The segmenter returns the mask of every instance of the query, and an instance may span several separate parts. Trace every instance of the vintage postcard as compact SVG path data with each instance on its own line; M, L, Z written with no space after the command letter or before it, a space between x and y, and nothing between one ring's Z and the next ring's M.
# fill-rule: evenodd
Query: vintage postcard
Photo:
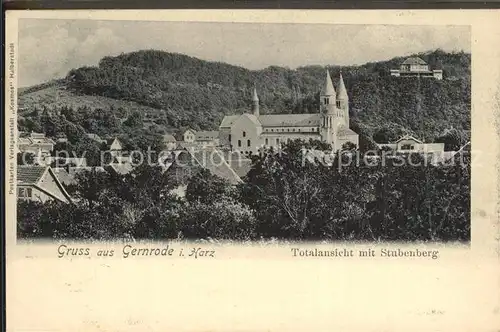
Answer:
M497 331L500 326L498 174L500 120L500 11L93 11L9 11L6 17L5 120L5 185L7 256L7 331L243 331Z

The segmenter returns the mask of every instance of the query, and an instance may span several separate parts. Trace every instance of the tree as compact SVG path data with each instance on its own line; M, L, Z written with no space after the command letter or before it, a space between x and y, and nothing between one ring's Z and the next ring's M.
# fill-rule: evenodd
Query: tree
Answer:
M33 165L34 163L35 157L36 157L34 153L26 152L18 152L17 155L17 165Z
M223 179L211 174L209 170L201 168L189 179L186 191L186 198L188 202L200 202L209 204L218 201L220 202L235 196L235 191L229 182Z
M223 201L218 201L214 203L205 203L200 201L196 201L186 205L180 214L182 236L189 239L209 238L221 240L249 240L255 238L255 232L256 222L252 211L246 205L231 199Z

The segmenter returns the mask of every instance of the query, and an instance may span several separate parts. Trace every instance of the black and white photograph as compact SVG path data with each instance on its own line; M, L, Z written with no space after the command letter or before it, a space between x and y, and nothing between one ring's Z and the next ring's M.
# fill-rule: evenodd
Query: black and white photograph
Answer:
M268 241L323 241L468 243L471 238L471 80L471 27L466 25L403 25L139 21L23 18L18 20L17 93L17 238L24 240L195 240L241 242Z
M7 11L5 41L5 167L6 309L8 331L42 331L329 332L333 331L402 332L489 332L498 330L500 159L500 26L497 11L463 10L41 10Z

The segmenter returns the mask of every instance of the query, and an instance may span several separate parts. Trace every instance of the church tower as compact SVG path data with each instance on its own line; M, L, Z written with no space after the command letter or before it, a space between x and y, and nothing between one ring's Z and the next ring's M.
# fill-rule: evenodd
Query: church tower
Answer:
M330 144L334 144L334 140L336 125L336 119L338 115L338 111L336 105L336 94L330 75L329 71L327 70L325 81L320 94L320 111L321 115L320 132L323 141Z
M252 114L256 116L257 118L260 114L259 107L259 99L257 93L256 88L254 88L252 98Z
M343 115L346 127L347 126L349 126L349 100L347 92L341 72L340 74L339 81L336 98L337 102L337 108L343 111Z

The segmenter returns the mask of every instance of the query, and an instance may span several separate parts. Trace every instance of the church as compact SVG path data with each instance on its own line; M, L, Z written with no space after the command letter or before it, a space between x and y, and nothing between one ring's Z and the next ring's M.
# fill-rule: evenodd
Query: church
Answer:
M220 145L228 147L233 151L238 151L246 155L258 152L260 148L272 147L276 148L290 140L300 139L306 141L311 139L325 142L331 145L334 151L339 150L345 143L350 142L358 146L358 135L349 128L349 101L347 92L341 73L336 92L329 73L327 70L325 80L320 95L320 108L318 113L306 114L260 114L259 107L259 99L255 88L253 92L251 112L240 115L225 116L219 128Z

